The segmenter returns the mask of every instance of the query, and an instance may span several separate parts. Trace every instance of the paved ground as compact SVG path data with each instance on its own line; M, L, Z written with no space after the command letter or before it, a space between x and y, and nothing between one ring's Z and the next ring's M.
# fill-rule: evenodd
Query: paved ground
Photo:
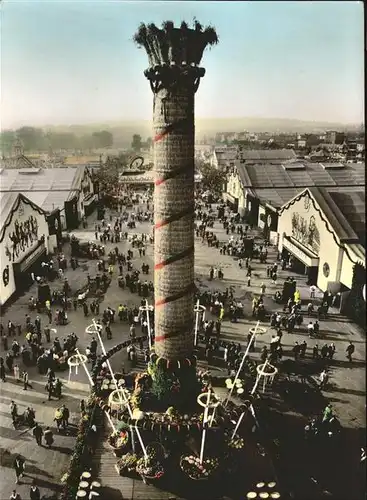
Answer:
M60 449L48 450L36 447L30 432L24 429L13 430L9 416L9 404L13 398L23 410L30 404L35 408L37 419L44 425L53 425L53 414L58 402L46 400L44 389L45 379L36 373L36 368L29 371L33 389L26 393L9 377L7 382L1 385L0 410L1 420L0 426L2 461L0 496L5 499L9 497L14 485L14 473L9 464L9 456L4 450L12 454L21 453L27 460L29 477L36 477L43 493L55 490L66 468L73 441L73 436L56 436L56 445ZM336 354L331 366L331 385L325 395L333 404L335 410L345 428L354 429L365 428L365 338L361 329L331 309L329 318L321 323L321 334L323 338L317 343L335 342ZM264 281L267 285L266 307L274 311L278 306L271 300L276 287L266 278L266 266L255 261L251 288L245 286L245 271L239 269L233 257L220 255L219 250L207 247L197 240L195 263L198 286L224 290L228 286L235 286L235 295L245 303L246 318L236 324L226 321L222 327L222 339L245 342L249 327L255 324L251 317L251 295L260 293L260 284ZM67 374L62 374L65 384L63 401L69 406L75 420L79 399L87 394L88 386L85 374L81 371L71 382L67 383ZM91 317L84 319L82 311L69 311L69 325L57 327L57 335L62 338L71 331L76 332L80 339L79 343L82 351L91 340L84 328L91 322ZM117 285L116 271L100 310L109 305L117 309L118 303L139 304L140 297L121 290ZM32 289L21 297L5 312L2 322L5 326L8 318L23 324L29 297L37 294L36 287ZM75 271L68 269L66 275L73 291L86 284L86 272L95 275L96 261L81 262L81 268ZM305 329L301 329L292 334L284 333L283 338L285 356L290 355L295 341L302 342L305 338L309 346L307 356L311 356L312 347L316 341L308 339ZM128 325L117 323L112 326L113 339L105 342L107 349L128 336ZM209 265L220 263L224 271L224 280L208 281ZM355 360L351 366L347 362L345 351L349 339L356 345ZM152 267L152 246L148 244L147 255L141 259L136 258L135 251L133 261L139 268L144 261ZM307 301L309 294L304 277L297 276L297 287L301 292L301 298ZM263 343L269 344L272 332L269 328L267 333L257 341L255 358L259 355ZM23 483L16 488L23 498L27 498L30 478L26 477ZM74 231L77 236L94 240L94 227L91 223L88 231ZM135 232L151 233L150 223L139 224ZM277 288L281 289L283 281L289 273L280 270ZM215 230L221 240L228 238L216 222ZM123 252L130 243L122 242L117 245ZM275 258L275 249L270 249L268 262ZM114 360L113 365L123 363L125 359ZM61 287L61 282L55 282L51 288ZM46 323L46 317L42 316L43 327ZM68 253L69 245L65 244L65 252ZM309 323L306 316L305 324Z

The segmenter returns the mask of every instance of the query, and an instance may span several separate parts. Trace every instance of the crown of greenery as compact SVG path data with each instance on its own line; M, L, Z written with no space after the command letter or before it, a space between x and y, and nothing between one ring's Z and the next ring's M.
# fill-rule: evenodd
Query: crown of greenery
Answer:
M144 47L147 53L151 67L159 65L169 65L173 64L180 65L184 64L195 65L199 65L205 49L218 43L219 39L215 29L211 26L204 27L195 19L191 29L184 20L179 28L175 27L173 21L167 21L162 24L162 28L158 28L155 24L141 24L133 38L135 43L140 47Z

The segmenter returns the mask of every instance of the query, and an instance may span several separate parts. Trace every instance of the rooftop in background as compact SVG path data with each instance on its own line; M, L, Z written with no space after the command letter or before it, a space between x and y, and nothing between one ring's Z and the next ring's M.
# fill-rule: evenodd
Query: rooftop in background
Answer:
M64 165L66 166L70 166L87 165L91 163L93 164L98 163L98 165L101 161L101 159L100 155L88 155L84 156L69 156L64 159Z
M2 169L0 172L0 192L15 191L22 192L47 191L67 191L79 189L85 170L83 165L78 167L69 167L50 169L33 168L11 169Z
M341 167L339 163L337 168L331 168L331 164L305 162L307 161L298 160L293 162L298 167L294 169L288 167L292 166L292 162L272 163L268 163L244 164L236 161L235 165L239 174L243 187L253 189L285 189L298 188L298 191L303 188L316 186L321 187L356 186L364 187L365 183L365 163L345 163Z
M255 150L248 150L244 149L238 151L238 154L241 159L245 161L244 165L245 164L256 162L269 162L283 160L283 161L296 159L296 153L291 149L277 149Z
M34 203L45 211L50 212L58 208L63 209L65 201L70 200L75 197L80 189L85 170L85 166L72 167L50 168L46 169L38 168L4 169L0 170L0 186L1 198L2 200L6 193L15 194L22 193Z

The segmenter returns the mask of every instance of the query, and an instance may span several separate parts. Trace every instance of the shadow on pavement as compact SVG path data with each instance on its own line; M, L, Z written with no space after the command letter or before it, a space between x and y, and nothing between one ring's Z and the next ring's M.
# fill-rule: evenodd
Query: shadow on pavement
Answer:
M2 437L8 439L19 441L19 440L24 441L28 441L32 438L26 434L27 430L26 428L22 428L21 431L23 432L19 432L20 430L21 429L17 430L9 427L4 427L0 426L0 437Z

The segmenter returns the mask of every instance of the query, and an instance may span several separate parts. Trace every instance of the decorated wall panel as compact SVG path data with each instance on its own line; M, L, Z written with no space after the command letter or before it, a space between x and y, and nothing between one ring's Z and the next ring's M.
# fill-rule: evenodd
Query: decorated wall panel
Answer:
M19 197L13 208L11 213L6 222L1 236L2 240L0 243L0 304L4 304L11 296L15 290L15 283L14 278L13 265L32 253L38 245L40 239L45 238L46 242L48 235L48 226L45 215L41 210L37 210L33 204L21 197Z
M331 233L327 229L325 223L321 217L319 212L320 208L315 204L308 195L292 202L279 216L278 225L279 243L278 247L281 252L283 244L283 235L286 235L319 257L320 267L318 272L317 285L321 290L325 291L329 282L339 281L341 273L341 259L343 250L337 245ZM328 265L328 276L325 276L322 268L325 261Z

